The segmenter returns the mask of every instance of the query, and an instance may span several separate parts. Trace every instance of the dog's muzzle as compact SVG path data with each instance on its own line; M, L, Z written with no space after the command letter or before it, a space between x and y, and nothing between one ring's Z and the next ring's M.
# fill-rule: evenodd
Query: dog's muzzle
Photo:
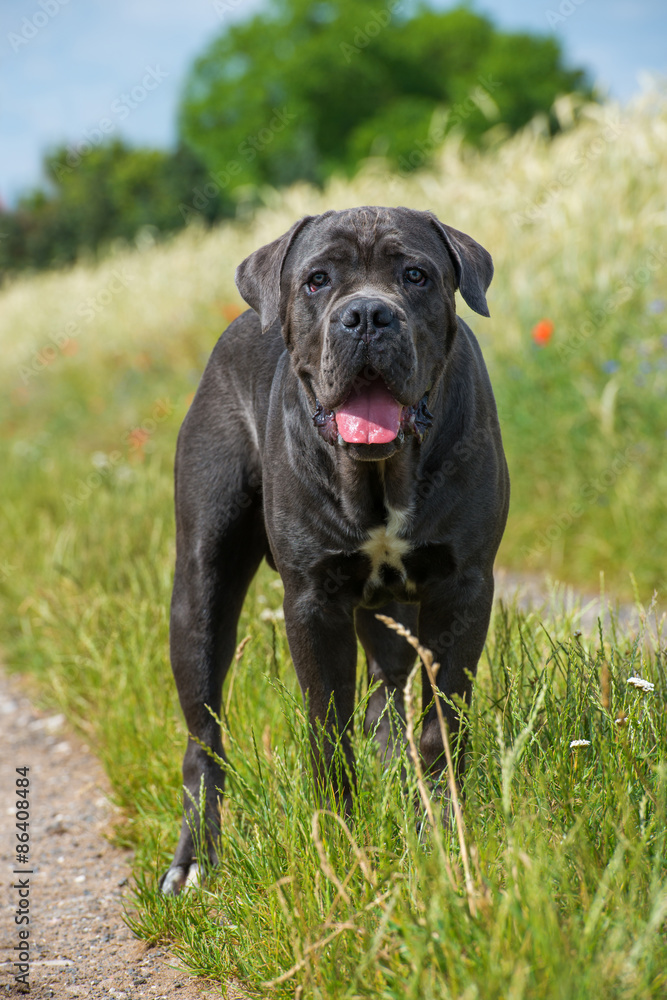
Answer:
M361 445L385 444L396 440L401 444L406 435L413 434L421 444L434 419L428 408L428 392L416 404L406 406L397 401L381 378L378 377L352 392L342 405L332 410L325 410L322 404L316 399L316 409L312 418L322 437L330 444L344 446L348 444Z

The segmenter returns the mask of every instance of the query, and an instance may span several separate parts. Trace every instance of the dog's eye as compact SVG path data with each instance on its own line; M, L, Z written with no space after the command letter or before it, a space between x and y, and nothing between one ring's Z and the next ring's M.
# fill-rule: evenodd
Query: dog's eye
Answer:
M426 274L419 268L410 268L405 271L405 278L412 283L419 285L424 285L426 282Z
M318 271L311 275L307 283L308 291L314 292L323 287L329 283L329 277L327 273L322 271Z

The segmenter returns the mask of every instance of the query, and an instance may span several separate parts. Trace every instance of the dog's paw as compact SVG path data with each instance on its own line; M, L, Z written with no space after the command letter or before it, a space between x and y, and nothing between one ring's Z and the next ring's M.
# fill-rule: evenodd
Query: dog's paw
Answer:
M199 886L200 882L199 867L195 861L187 865L175 865L171 866L162 878L160 884L160 890L163 895L177 895L186 890Z

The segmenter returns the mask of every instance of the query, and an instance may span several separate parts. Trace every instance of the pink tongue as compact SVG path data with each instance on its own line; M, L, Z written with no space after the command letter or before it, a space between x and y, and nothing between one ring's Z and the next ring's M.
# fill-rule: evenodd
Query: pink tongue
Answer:
M335 412L338 430L344 441L348 443L375 444L390 442L396 438L400 424L402 405L395 400L382 380L379 378L359 392L354 390L348 399Z

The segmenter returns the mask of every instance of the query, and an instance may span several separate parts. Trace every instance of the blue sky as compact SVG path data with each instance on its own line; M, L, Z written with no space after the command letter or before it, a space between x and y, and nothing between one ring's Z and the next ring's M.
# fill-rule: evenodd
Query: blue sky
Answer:
M260 0L0 0L0 198L6 205L41 180L41 157L46 148L62 141L76 145L104 121L107 133L137 143L166 147L174 142L176 109L182 84L192 60L224 25L261 7ZM593 79L617 98L625 101L640 89L640 77L646 72L667 76L667 0L478 0L472 7L491 16L500 27L555 33L561 39L569 64L587 66ZM438 8L454 5L440 0Z

